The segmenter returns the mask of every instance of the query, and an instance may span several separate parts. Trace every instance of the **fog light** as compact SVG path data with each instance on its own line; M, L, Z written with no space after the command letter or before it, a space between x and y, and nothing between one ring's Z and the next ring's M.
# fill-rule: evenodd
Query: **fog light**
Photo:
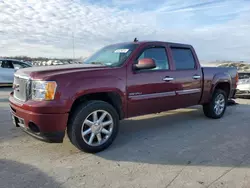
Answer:
M30 129L32 131L36 133L39 133L40 131L39 127L34 123L33 122L29 122L28 126Z

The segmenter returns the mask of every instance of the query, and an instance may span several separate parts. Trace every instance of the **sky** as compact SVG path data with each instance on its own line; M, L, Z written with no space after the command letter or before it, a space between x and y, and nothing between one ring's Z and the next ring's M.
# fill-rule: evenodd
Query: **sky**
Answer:
M193 45L197 53L200 60L205 61L223 60L244 61L250 61L250 0L142 0L40 0L0 0L0 56L8 56L25 55L33 57L41 56L46 57L73 58L86 57L88 56L103 46L115 43L132 41L136 36L140 41L147 40L153 40L185 43Z

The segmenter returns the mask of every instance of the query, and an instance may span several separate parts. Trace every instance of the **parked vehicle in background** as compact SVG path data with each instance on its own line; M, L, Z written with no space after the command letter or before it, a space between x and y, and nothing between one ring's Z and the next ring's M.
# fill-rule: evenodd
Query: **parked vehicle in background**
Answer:
M83 64L67 65L60 65L52 67L40 67L18 70L15 74L14 89L9 98L12 116L14 124L29 134L39 139L50 142L62 142L66 131L72 144L81 150L92 153L102 151L111 145L117 135L119 127L119 120L142 115L155 113L202 104L205 116L215 119L221 118L226 110L228 98L232 98L235 93L238 77L236 68L201 67L194 49L191 45L154 41L137 42L123 43L106 46L85 60Z
M14 78L14 74L16 70L29 67L33 66L29 63L27 62L17 61L19 60L5 59L0 59L0 86L11 86L13 82Z
M239 82L238 80L237 88L236 97L250 97L250 71L242 71L238 73L239 75Z

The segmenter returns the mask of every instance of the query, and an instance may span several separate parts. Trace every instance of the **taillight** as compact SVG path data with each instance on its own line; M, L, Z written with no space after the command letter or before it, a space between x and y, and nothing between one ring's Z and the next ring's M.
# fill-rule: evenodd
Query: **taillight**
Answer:
M236 86L238 82L239 80L239 76L237 71L236 78Z

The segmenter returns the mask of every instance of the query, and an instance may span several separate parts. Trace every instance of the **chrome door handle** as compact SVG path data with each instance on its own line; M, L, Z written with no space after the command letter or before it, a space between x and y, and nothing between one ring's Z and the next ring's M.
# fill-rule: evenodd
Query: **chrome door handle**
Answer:
M195 75L194 74L193 79L200 79L201 76L197 75Z
M162 81L171 81L175 79L171 77L166 77L162 79L164 80Z

